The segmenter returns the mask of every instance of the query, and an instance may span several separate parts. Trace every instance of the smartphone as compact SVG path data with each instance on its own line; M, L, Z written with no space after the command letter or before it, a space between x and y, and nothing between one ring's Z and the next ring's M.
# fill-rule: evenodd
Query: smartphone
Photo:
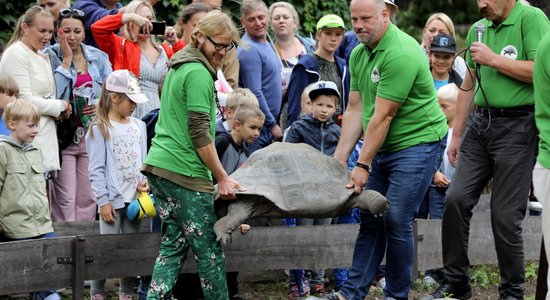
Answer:
M166 22L164 21L151 21L151 22L153 26L150 32L151 35L164 35L166 27ZM144 32L143 27L140 32L141 33L143 34Z

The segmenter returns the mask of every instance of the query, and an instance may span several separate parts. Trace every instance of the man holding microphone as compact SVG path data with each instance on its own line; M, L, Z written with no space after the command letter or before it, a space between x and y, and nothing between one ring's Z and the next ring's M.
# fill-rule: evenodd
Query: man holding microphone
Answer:
M515 0L477 0L479 11L484 18L472 26L466 40L469 51L466 61L470 70L463 82L459 93L452 139L448 149L449 159L456 168L454 179L447 193L442 227L444 272L445 280L433 293L421 299L426 300L442 298L449 294L458 299L469 299L472 295L468 274L469 262L467 254L470 222L473 208L477 203L482 190L490 179L494 178L491 200L491 220L500 272L499 299L523 299L525 277L522 233L521 224L526 212L527 198L530 187L537 143L537 131L534 119L534 98L532 80L534 60L538 44L542 37L550 28L548 19L541 10L523 4ZM471 113L472 99L475 103L475 112Z

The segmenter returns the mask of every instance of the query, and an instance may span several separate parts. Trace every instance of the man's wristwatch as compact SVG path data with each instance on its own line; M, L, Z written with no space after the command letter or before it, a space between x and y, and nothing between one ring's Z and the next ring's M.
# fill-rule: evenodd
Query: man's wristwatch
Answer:
M372 166L370 165L366 165L362 163L358 162L356 163L356 167L357 167L361 168L365 170L370 174L372 173Z

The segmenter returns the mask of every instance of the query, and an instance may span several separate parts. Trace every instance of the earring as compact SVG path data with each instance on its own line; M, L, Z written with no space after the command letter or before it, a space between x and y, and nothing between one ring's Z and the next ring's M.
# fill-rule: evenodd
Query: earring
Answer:
M25 35L28 35L28 32L25 32Z

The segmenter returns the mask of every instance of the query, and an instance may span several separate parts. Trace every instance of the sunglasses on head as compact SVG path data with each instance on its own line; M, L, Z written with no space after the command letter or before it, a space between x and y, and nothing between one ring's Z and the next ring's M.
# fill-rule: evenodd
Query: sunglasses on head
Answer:
M60 10L59 14L60 18L68 18L72 17L83 18L85 17L85 13L82 11L78 9L75 9L68 8Z

